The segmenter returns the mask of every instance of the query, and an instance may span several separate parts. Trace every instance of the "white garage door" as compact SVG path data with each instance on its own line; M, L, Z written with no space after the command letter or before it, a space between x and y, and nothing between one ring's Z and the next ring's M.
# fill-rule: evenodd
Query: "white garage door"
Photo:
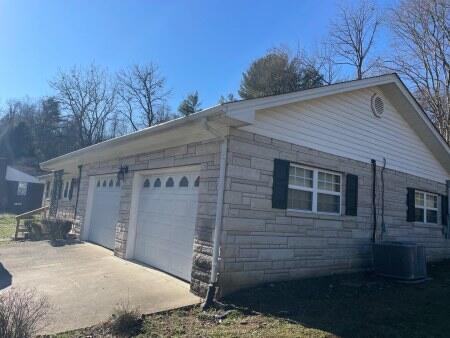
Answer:
M136 234L135 259L189 281L191 277L194 235L197 212L199 177L198 172L186 171L168 174L146 176L140 192Z
M97 179L95 184L91 218L89 234L89 240L110 249L114 249L116 226L118 220L121 190L120 183L114 176L102 176Z

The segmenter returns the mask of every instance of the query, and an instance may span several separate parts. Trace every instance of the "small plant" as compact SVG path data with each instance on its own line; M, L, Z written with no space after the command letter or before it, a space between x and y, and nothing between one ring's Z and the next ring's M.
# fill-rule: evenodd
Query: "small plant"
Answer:
M46 298L38 295L35 290L27 289L23 290L17 289L11 289L0 296L0 338L25 338L34 337L40 329L46 326L44 321L50 307Z
M110 321L110 329L112 334L121 337L127 337L136 335L140 332L142 325L142 317L139 312L136 308L131 308L129 303L122 303L115 309Z
M68 234L72 228L73 223L72 222L68 220L56 219L46 219L48 220L43 220L43 223L46 228L49 235L50 240L53 242L60 240L64 240L67 239Z
M42 225L41 224L30 221L31 222L26 222L25 225L26 226L29 233L29 238L33 241L38 241L42 239L43 237Z

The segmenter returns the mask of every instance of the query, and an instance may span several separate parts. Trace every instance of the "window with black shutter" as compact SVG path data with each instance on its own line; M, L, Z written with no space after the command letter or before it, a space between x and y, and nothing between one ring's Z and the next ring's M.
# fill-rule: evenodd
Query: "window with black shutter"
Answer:
M68 195L69 200L72 200L73 195L73 191L76 183L76 179L74 178L71 180L70 187Z

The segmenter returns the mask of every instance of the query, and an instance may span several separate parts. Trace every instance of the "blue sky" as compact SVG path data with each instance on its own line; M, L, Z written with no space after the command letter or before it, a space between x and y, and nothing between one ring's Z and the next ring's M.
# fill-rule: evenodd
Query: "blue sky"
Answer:
M94 62L113 72L134 63L154 62L159 66L173 92L170 101L172 109L176 110L180 101L190 92L198 89L203 107L216 104L221 94L237 93L242 73L254 59L264 54L269 48L283 44L295 50L299 44L308 49L313 49L326 35L328 22L335 14L336 2L329 0L261 0L174 0L170 1L70 0L0 0L0 104L10 98L35 97L53 94L48 82L59 69L67 69L74 65L84 66Z

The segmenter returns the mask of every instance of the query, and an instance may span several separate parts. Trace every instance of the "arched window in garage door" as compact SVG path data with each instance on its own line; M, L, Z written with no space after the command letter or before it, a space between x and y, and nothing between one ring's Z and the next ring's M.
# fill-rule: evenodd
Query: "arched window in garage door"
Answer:
M147 178L144 182L143 188L144 187L145 188L149 188L150 186L150 180L148 179Z
M189 182L186 176L183 176L179 183L179 187L188 187L189 183Z
M161 186L161 182L160 178L157 178L154 183L154 188L160 188Z
M165 187L170 187L168 188L174 187L174 181L172 177L169 177L166 182L165 185Z

